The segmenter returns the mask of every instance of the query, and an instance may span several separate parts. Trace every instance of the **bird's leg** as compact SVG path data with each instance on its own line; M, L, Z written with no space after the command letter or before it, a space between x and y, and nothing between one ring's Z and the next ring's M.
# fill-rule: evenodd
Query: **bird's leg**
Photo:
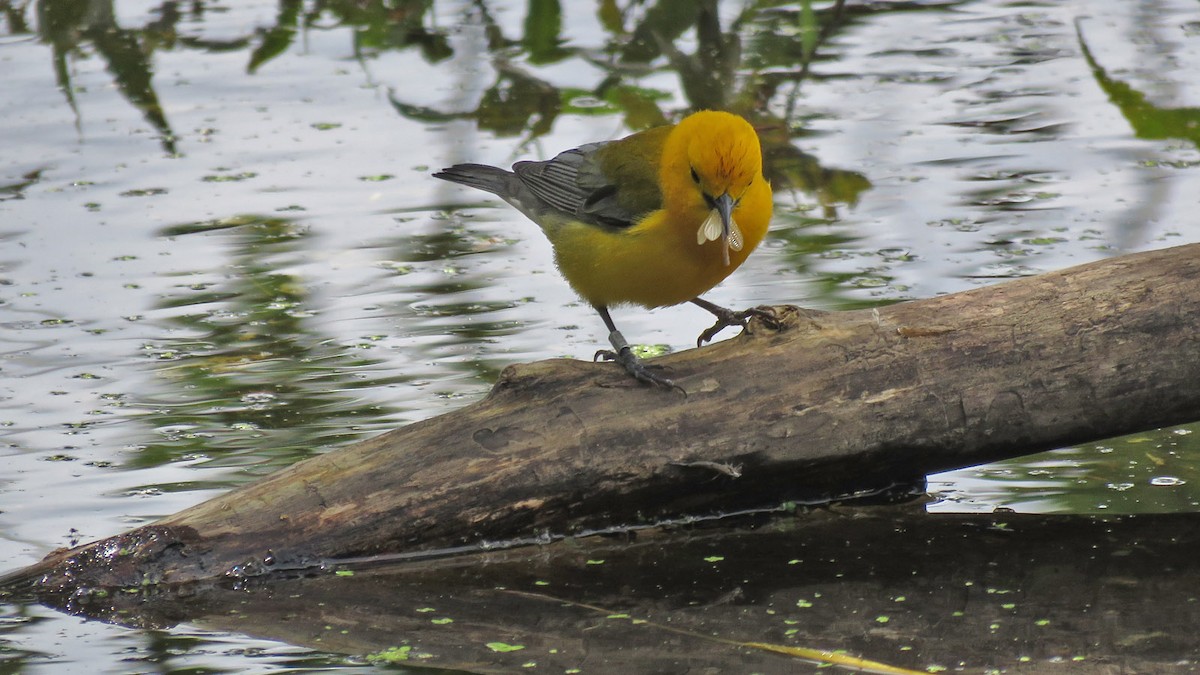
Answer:
M739 311L731 310L698 297L691 300L692 303L713 314L717 319L713 326L701 333L697 340L698 347L711 340L726 327L736 326L746 329L748 319L755 316L770 325L777 323L775 315L769 309L759 308L751 308Z
M628 373L641 382L671 389L683 390L671 380L660 375L653 373L634 353L624 337L616 327L606 307L596 306L597 310L609 331L609 340L614 350L600 350L596 352L595 359L613 361L621 365Z

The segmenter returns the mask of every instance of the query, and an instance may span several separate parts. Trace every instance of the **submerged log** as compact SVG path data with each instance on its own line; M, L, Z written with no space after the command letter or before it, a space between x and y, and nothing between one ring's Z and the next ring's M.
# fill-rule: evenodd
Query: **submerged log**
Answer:
M1200 414L1200 244L1111 259L961 293L868 310L827 313L777 306L778 327L755 322L737 339L656 359L687 394L637 385L613 365L557 359L507 368L487 398L459 410L328 453L129 533L54 554L17 575L47 587L116 586L254 575L275 569L311 566L330 559L389 553L421 557L754 509L774 509L787 500L810 500L916 480L935 472L1196 419Z

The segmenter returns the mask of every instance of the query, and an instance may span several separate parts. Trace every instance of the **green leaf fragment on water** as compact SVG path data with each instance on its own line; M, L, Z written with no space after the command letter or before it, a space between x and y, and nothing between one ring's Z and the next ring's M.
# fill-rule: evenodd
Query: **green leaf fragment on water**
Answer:
M708 556L704 558L705 561L711 563L719 562L725 560L724 556L716 555L711 555L713 556Z
M402 646L400 647L392 647L375 653L369 654L365 657L368 662L373 663L393 663L401 661L408 661L412 646Z
M670 346L665 344L643 345L631 345L632 352L640 358L647 359L662 356L671 352Z
M168 193L167 188L146 188L142 189L137 189L129 190L119 193L119 196L124 197L134 197L155 196Z
M586 565L600 565L605 563L605 559L590 559L586 561Z
M438 625L444 625L448 624L453 623L454 619L447 617L439 618L431 619L431 623Z
M522 650L526 647L522 645L513 645L501 642L490 642L485 645L494 652L503 653Z
M354 576L354 570L338 570L334 572L336 576L345 577Z
M214 174L201 177L203 182L217 183L230 182L238 182L256 177L258 174L254 172L243 172L235 174Z

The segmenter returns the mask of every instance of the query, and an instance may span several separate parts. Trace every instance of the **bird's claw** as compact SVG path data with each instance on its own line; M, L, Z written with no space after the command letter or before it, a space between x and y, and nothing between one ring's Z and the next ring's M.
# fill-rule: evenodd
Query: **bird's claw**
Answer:
M724 308L710 309L717 318L714 325L702 332L697 339L697 348L710 341L725 328L736 326L746 330L749 318L757 318L769 328L777 329L780 325L778 318L771 307L755 307L739 311L729 310Z
M625 370L629 374L639 381L643 383L678 391L686 396L686 391L670 379L654 373L644 362L635 355L629 347L625 346L616 351L602 349L595 352L594 361L610 361L620 364Z

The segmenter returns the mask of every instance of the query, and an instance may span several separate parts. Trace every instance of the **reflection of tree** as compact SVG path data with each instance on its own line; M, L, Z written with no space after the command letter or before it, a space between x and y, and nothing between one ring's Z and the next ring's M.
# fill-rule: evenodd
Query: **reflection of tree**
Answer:
M200 20L209 8L204 1L188 3L166 0L153 10L157 18L139 29L118 26L112 0L45 0L36 4L40 38L52 48L56 81L78 121L81 115L69 69L69 60L93 51L103 59L118 90L158 133L164 151L174 155L177 151L176 139L153 86L153 57L156 50L182 48L210 53L251 50L246 69L251 73L288 50L301 26L306 29L327 28L329 14L337 18L331 28L354 27L355 53L417 46L431 63L446 58L450 53L444 36L425 30L422 19L433 3L426 0L355 2L351 0L330 0L316 3L304 14L301 0L280 0L275 26L239 37L217 40L178 36L177 27L182 20ZM32 32L24 21L25 6L0 0L0 15L4 16L13 34Z
M231 265L239 271L220 286L201 284L180 289L182 295L164 300L163 308L195 308L194 312L180 313L175 320L183 335L144 346L144 350L161 361L160 375L176 382L168 398L136 402L153 409L151 423L165 433L166 441L143 447L132 462L134 466L158 465L189 453L213 454L225 449L272 447L268 455L272 467L291 463L314 452L314 439L327 446L359 435L352 430L357 418L378 419L388 412L354 394L353 390L386 385L390 379L361 377L375 362L357 355L354 349L317 333L307 318L307 294L297 277L278 271L304 243L306 231L287 219L247 217L227 222L190 224L172 228L165 234L182 237L225 228L234 250ZM270 434L270 444L243 437Z
M80 51L83 43L90 43L97 53L104 59L118 89L157 131L164 150L173 155L176 151L174 135L162 110L152 83L151 46L156 40L168 44L172 41L178 13L166 10L174 7L174 3L164 3L163 20L138 31L126 30L117 25L112 0L43 0L37 3L39 26L43 40L51 45L54 55L54 66L57 82L78 120L79 112L67 64L68 56Z
M421 120L474 119L479 127L502 136L524 136L525 144L549 132L560 113L624 116L627 127L638 129L663 123L683 113L663 108L671 103L672 92L643 85L642 80L665 69L677 74L689 108L727 109L748 116L763 133L768 173L778 188L798 188L818 194L824 206L854 202L870 184L862 175L823 167L792 145L797 131L790 104L782 119L765 105L784 83L793 83L792 103L821 47L844 24L843 0L837 0L817 11L811 1L781 5L765 0L746 5L723 27L718 0L598 1L597 24L607 37L603 47L587 49L572 46L564 39L561 0L529 0L519 38L505 35L485 0L472 3L464 20L481 23L486 50L497 74L472 112L452 114L407 103L404 92L391 91L392 103L403 116ZM37 4L40 37L53 48L55 76L77 118L80 113L68 66L70 58L93 51L103 58L118 90L158 132L164 150L176 153L176 140L153 87L153 56L159 49L184 49L210 53L248 51L246 69L252 75L289 50L304 31L352 28L354 53L361 63L383 52L416 49L428 63L444 62L454 54L448 30L431 27L431 0L319 0L311 4L296 0L279 0L273 25L218 40L178 34L179 22L200 20L210 10L206 2L163 1L153 12L156 19L137 29L117 26L112 0L46 0ZM570 59L585 60L604 74L595 86L558 87L536 76L528 66L558 63ZM14 32L28 31L21 19L21 8L0 0ZM742 36L752 25L753 37L744 44ZM695 43L694 50L681 47L684 42Z
M1092 72L1096 82L1129 123L1137 138L1148 140L1177 139L1187 141L1200 148L1200 108L1193 107L1173 108L1162 108L1153 104L1144 93L1137 90L1129 84L1110 76L1097 60L1085 40L1078 20L1076 26L1077 39L1082 53ZM1123 220L1128 224L1122 231L1121 247L1129 246L1142 234L1139 230L1160 219L1158 209L1168 201L1165 194L1170 184L1165 181L1149 179L1144 183L1142 197L1131 201Z
M1200 148L1200 107L1160 108L1148 100L1147 96L1130 85L1110 76L1095 58L1084 39L1077 23L1076 29L1081 50L1097 82L1112 103L1116 105L1130 124L1138 138L1150 140L1176 139L1188 141Z
M683 113L663 108L671 103L672 92L643 86L641 80L665 69L677 75L690 109L719 109L735 111L751 119L762 135L768 175L778 189L796 188L817 193L823 206L856 202L859 194L871 185L861 174L821 167L816 159L799 151L793 143L797 130L792 122L771 113L766 105L783 80L777 74L763 75L760 70L783 71L794 81L808 76L808 64L817 57L819 46L835 33L842 19L842 0L817 13L807 1L798 9L775 7L769 1L748 5L724 28L716 0L661 0L648 6L633 1L622 6L614 0L602 0L598 12L599 24L608 35L607 45L587 51L562 46L567 42L552 32L561 29L560 4L554 0L529 2L522 40L506 39L483 2L473 15L487 34L487 47L496 78L483 92L476 109L456 114L408 103L401 92L391 91L392 104L405 117L430 121L473 119L478 127L501 136L525 135L524 145L549 131L559 114L592 115L624 114L627 127L638 129L661 124ZM594 88L558 87L532 74L514 60L513 45L525 46L524 61L539 64L581 57L605 73ZM743 46L741 35L751 23L758 28L747 48ZM694 35L695 47L690 53L676 44ZM807 39L797 41L789 28L806 28ZM770 22L758 22L769 11ZM662 58L666 66L654 65Z

